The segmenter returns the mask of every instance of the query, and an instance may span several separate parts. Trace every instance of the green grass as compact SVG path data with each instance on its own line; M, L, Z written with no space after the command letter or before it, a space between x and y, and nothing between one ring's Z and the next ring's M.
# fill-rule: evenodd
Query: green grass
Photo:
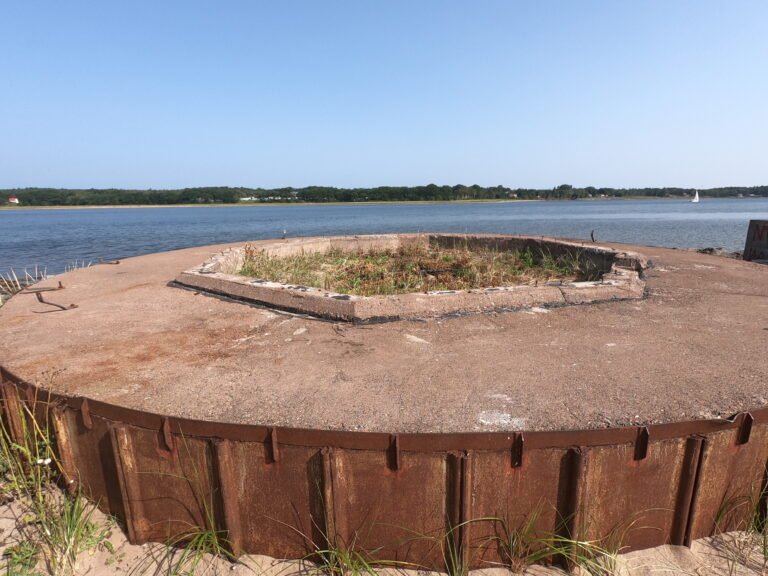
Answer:
M354 541L348 545L339 543L336 538L332 538L328 547L316 549L304 558L315 564L316 568L308 570L308 574L330 576L377 576L377 567L388 566L402 568L408 565L404 563L393 561L383 561L373 562L370 553L357 547Z
M397 249L375 249L363 251L349 251L334 249L324 252L304 252L289 256L273 256L252 245L246 245L244 263L239 273L245 276L282 283L315 287L343 294L367 296L450 290L467 290L488 287L534 284L557 280L568 281L594 276L594 271L587 272L579 252L558 256L529 249L514 251L467 247L451 248L417 245L401 247Z
M3 422L0 426L0 491L5 500L15 500L37 506L45 500L47 488L54 484L60 470L52 442L52 434L46 423L39 423L34 414L34 408L30 409L26 404L20 404L17 420L20 424L19 438L15 438Z
M629 528L614 530L604 538L597 540L580 540L561 535L555 532L537 530L537 524L541 511L540 507L524 518L521 523L514 525L504 518L491 519L495 526L495 534L492 541L501 554L503 564L515 574L522 573L530 566L538 564L561 564L570 568L578 567L593 576L609 576L617 572L617 557L622 548L624 538Z
M738 574L743 567L761 574L768 573L768 526L765 507L767 486L759 488L755 487L748 495L724 498L715 516L715 537L713 544L725 564L727 576Z
M3 566L5 574L11 576L31 576L35 574L35 570L41 550L38 545L28 540L26 540L9 547L3 552Z
M213 574L217 573L217 560L222 559L234 565L236 559L229 549L230 545L224 532L211 528L192 527L189 531L171 539L164 545L154 545L149 547L146 555L133 566L129 573L130 576L188 576Z
M0 426L0 492L6 502L13 501L20 542L5 555L7 573L23 575L32 571L37 563L43 563L51 576L67 576L76 572L78 556L83 552L98 547L109 535L110 526L97 524L93 519L95 505L87 500L78 490L73 494L62 493L55 485L61 474L61 467L53 448L52 432L45 421L38 421L36 408L46 408L36 403L31 407L21 403L17 420L20 424L19 437L14 437L3 422Z
M367 549L360 545L358 538L365 539L365 534L360 535L356 530L348 540L338 534L329 524L326 517L321 523L312 519L313 528L323 536L319 541L293 525L276 520L277 523L294 532L305 542L308 552L302 559L303 564L301 573L310 576L377 576L379 569L386 568L396 571L407 569L421 569L419 565L404 561L383 559L379 556L383 548Z
M72 496L59 493L55 496L49 497L45 506L37 510L36 527L31 538L40 542L44 558L51 574L64 576L76 572L78 565L78 558L82 552L95 549L107 540L111 531L109 525L98 525L93 518L95 506L79 493Z

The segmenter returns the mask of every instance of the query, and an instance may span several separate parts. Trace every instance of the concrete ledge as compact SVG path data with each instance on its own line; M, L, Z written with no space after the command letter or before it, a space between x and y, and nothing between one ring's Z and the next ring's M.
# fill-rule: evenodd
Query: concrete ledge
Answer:
M199 266L181 273L174 281L179 285L280 309L333 320L361 323L410 319L421 319L523 309L535 307L547 307L641 298L645 287L641 272L647 267L646 259L638 253L618 251L610 248L549 238L536 238L519 236L438 234L402 234L275 240L253 243L272 256L286 256L303 252L318 252L339 248L344 250L395 249L407 245L436 243L443 247L454 247L459 244L472 248L489 247L500 250L518 250L531 249L557 256L566 253L574 254L587 261L589 266L601 273L600 280L587 282L549 283L542 285L503 286L461 291L445 291L369 297L336 293L314 287L292 285L245 277L237 274L244 261L244 247L231 248L216 255Z

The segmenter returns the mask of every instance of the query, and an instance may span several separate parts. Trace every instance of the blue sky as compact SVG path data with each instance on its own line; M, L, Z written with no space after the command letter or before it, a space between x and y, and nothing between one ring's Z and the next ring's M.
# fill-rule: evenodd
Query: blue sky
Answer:
M307 1L61 2L1 0L0 5L0 186L113 187L253 186L467 184L549 187L564 183L615 187L755 185L768 183L768 2L760 1L474 1Z

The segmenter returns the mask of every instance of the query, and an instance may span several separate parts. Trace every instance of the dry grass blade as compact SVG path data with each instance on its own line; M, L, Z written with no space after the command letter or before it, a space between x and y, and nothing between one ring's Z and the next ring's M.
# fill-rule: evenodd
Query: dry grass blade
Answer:
M27 287L47 278L47 269L40 269L36 264L33 275L25 269L23 273L23 280L20 280L14 269L10 269L10 271L4 274L0 273L0 306L12 296Z

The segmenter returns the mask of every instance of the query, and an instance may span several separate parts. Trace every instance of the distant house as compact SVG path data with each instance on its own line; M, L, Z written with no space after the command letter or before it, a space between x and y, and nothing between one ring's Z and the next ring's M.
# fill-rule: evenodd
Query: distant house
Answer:
M7 201L8 203L15 204L19 204L19 199L16 197L9 197Z

